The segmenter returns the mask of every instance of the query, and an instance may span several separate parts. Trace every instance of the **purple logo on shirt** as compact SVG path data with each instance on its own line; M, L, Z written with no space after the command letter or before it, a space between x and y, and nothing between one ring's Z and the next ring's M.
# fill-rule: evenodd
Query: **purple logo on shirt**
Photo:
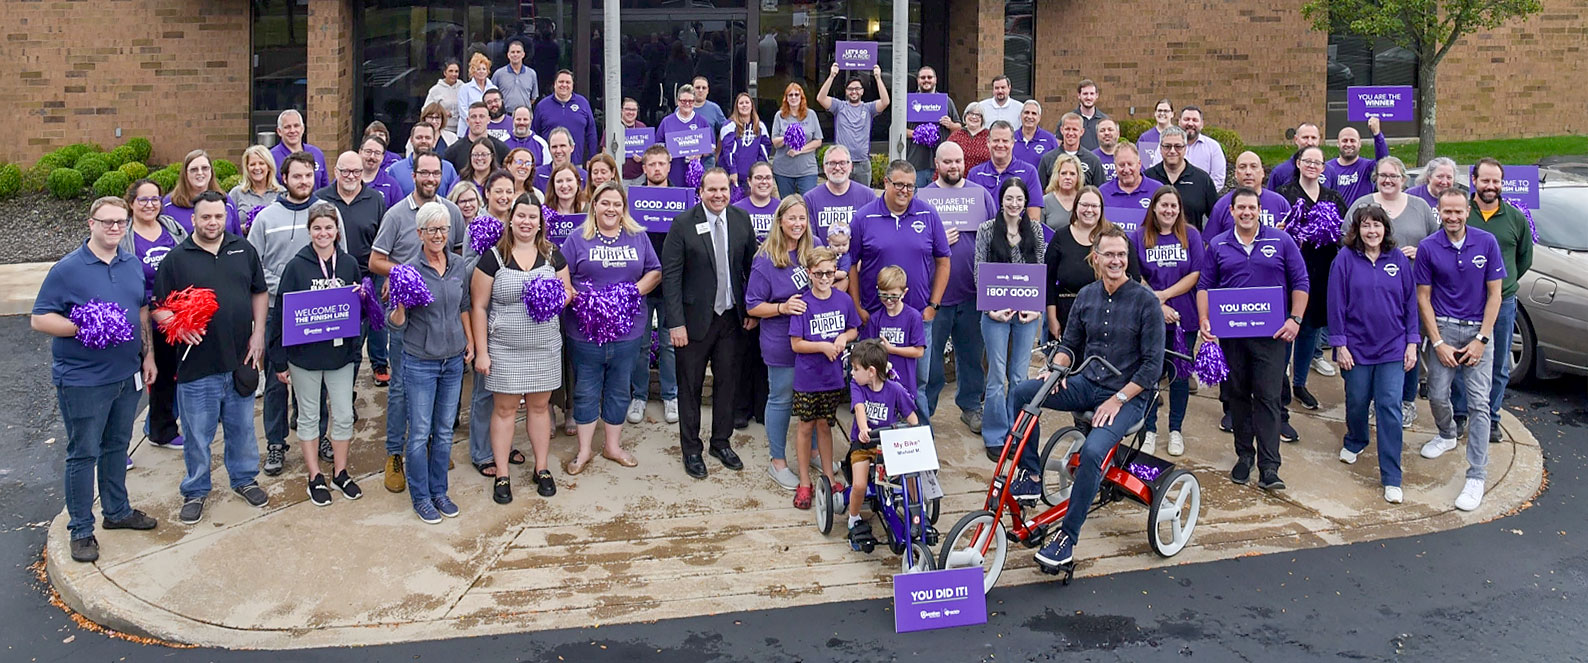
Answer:
M896 632L900 633L987 623L987 616L981 568L958 568L894 576L894 608Z
M906 120L913 123L922 122L936 122L945 116L949 115L950 103L948 96L943 93L908 93L907 98Z
M1208 289L1208 316L1213 336L1235 338L1272 337L1285 322L1284 306L1285 290L1282 286L1268 286L1264 287Z
M630 200L630 215L649 232L665 233L670 229L673 218L695 204L695 194L693 190L681 187L652 187L637 186L629 188Z
M624 157L630 157L639 156L648 148L655 143L655 128L627 128L624 133Z
M835 48L835 60L840 70L850 70L869 71L877 64L879 48L877 42L871 41L837 41Z
M361 309L359 300L352 287L333 288L284 293L282 305L283 345L290 346L359 336L361 332Z
M1041 311L1046 301L1045 265L1016 264L1012 263L982 263L977 269L977 309L983 311L1011 309L1018 311Z
M1364 121L1376 117L1382 121L1395 122L1413 121L1413 106L1415 95L1413 86L1350 86L1347 91L1348 121L1355 122Z

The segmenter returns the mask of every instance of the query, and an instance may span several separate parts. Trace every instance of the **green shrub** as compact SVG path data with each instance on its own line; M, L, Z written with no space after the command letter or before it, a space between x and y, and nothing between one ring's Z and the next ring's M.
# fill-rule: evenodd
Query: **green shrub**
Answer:
M219 181L219 186L222 191L228 192L241 183L241 175L235 173Z
M134 161L122 164L117 170L128 176L129 180L136 180L147 176L150 170L141 162Z
M223 181L231 177L238 175L239 171L234 162L226 159L215 159L212 164L212 177L218 182Z
M149 178L158 184L161 190L162 194L169 194L174 188L177 178L177 173L167 170L162 170L148 174Z
M102 154L92 153L84 155L75 162L73 168L81 173L85 182L94 182L101 176L113 168L108 157Z
M72 166L75 162L74 160L69 160L62 154L58 152L52 152L44 155L39 158L34 167L42 171L45 176L49 171L59 168L68 167Z
M22 190L26 192L39 192L44 190L49 173L55 168L36 163L33 167L28 170L23 174L22 183Z
M0 166L0 199L12 197L18 193L22 186L23 174L21 170L16 164L7 163Z
M179 162L169 164L162 168L161 171L170 173L173 175L179 175L181 171L181 165Z
M82 173L72 168L59 168L50 172L47 181L47 188L54 197L60 199L70 199L80 196L84 189L84 179Z
M59 149L57 152L67 159L69 163L74 163L86 154L98 153L102 151L101 147L95 144L85 143L76 143Z
M1155 121L1146 119L1124 119L1118 121L1121 141L1136 142L1142 134L1155 126Z
M134 151L134 160L141 162L147 162L152 153L152 145L147 138L139 137L134 137L127 140L124 146L129 147Z
M1236 156L1247 149L1246 144L1239 134L1234 131L1217 127L1204 128L1203 133L1221 144L1227 160L1232 163Z
M124 196L132 180L118 170L112 170L105 173L94 182L93 187L96 196Z
M110 160L112 166L118 168L122 165L131 162L138 161L135 150L128 145L122 145L106 153Z
M871 182L873 188L883 188L883 183L885 180L885 175L889 162L886 154L872 154L871 157L870 169L871 173Z

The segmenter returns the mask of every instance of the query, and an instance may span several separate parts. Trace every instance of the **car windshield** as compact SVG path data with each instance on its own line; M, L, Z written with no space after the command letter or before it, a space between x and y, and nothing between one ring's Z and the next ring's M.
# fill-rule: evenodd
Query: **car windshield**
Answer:
M1588 186L1567 186L1563 187L1548 187L1541 190L1541 206L1531 210L1540 243L1556 248L1577 251L1588 251Z

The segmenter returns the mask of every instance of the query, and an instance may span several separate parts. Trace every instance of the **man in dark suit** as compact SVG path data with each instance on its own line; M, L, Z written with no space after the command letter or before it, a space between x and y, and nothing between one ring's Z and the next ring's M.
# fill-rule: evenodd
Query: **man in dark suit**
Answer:
M685 472L698 479L708 475L701 456L700 419L704 380L708 361L714 369L713 420L709 453L731 470L742 470L743 464L729 445L733 429L733 402L739 374L732 364L739 353L740 330L753 328L756 321L745 314L745 289L756 245L752 225L746 212L730 205L730 186L726 170L712 167L701 177L700 204L676 216L664 241L661 258L667 320L684 324L670 328L670 339L676 351L681 443Z

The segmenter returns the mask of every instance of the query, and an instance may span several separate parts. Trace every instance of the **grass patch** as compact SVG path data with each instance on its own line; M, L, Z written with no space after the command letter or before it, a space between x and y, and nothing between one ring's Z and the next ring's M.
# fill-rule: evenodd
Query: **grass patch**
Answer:
M1460 164L1470 164L1485 156L1491 156L1507 164L1532 164L1544 157L1569 154L1588 154L1588 136L1569 135L1519 139L1501 139L1481 141L1441 142L1436 149L1436 155L1450 157ZM1248 148L1258 154L1268 168L1290 157L1294 150L1293 145L1252 146ZM1416 167L1417 143L1390 146L1390 152L1412 167ZM1324 146L1326 160L1338 157L1338 149L1332 146ZM1364 153L1371 152L1370 138L1364 141Z

